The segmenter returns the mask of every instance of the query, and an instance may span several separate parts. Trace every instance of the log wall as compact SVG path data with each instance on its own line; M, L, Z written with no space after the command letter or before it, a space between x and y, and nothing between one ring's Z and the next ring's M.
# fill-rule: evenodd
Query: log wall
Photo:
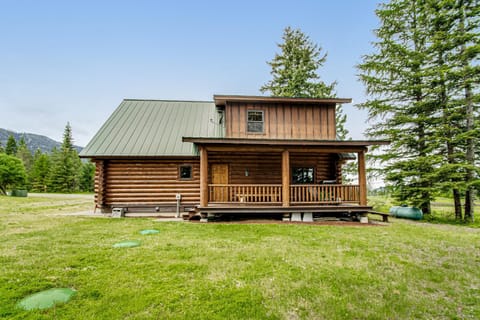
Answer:
M97 160L97 166L95 183L96 201L100 200L99 196L102 192L101 176L103 175L104 187L102 203L96 202L100 207L115 204L162 205L176 205L176 200L175 195L179 192L182 196L182 205L189 205L198 204L200 199L199 194L200 190L199 159L186 160L112 160L104 161L104 166L98 164L102 162ZM179 180L179 165L192 165L192 180Z
M226 137L231 138L249 138L294 139L321 139L334 140L336 136L335 111L335 105L327 105L317 106L305 104L305 105L272 104L252 103L248 104L240 103L228 103L225 110ZM247 133L247 110L260 110L264 112L264 133Z

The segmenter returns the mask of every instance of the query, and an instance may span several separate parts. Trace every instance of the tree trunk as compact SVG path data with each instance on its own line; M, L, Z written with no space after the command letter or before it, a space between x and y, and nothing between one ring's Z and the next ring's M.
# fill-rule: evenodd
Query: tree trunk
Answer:
M458 221L462 220L462 213L461 198L460 191L456 188L454 188L453 191L453 195L455 214L455 219Z
M465 213L464 218L466 222L474 222L474 190L472 187L468 187L465 194Z
M455 217L456 220L462 220L462 214L461 197L459 189L454 187L452 190L453 194L454 201ZM451 143L447 141L447 151L448 161L451 165L456 163L453 157L454 151L454 149ZM452 181L456 181L453 178Z
M419 208L423 211L421 212L425 215L427 215L431 214L431 204L430 200L423 202L421 208ZM430 194L428 192L424 192L423 194L422 192L422 197L428 197L429 200Z

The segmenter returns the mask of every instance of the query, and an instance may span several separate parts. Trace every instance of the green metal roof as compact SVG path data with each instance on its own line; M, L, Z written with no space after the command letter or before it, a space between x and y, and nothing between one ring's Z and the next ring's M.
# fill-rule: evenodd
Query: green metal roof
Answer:
M192 156L197 154L192 143L182 141L183 136L217 137L221 138L223 133L218 122L216 108L214 102L178 101L152 100L139 100L125 99L109 118L79 155L83 157L142 156L148 157L155 156Z

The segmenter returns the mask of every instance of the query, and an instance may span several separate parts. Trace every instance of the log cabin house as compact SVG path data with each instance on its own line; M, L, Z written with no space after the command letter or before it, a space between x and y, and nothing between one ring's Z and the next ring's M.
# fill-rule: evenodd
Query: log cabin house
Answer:
M84 158L89 158L96 164L95 187L95 205L106 213L116 208L175 212L178 201L181 211L195 210L204 215L212 216L220 214L253 214L259 216L275 214L286 215L303 213L328 215L337 214L361 215L372 209L367 204L367 190L365 156L369 145L388 143L384 141L337 140L335 117L336 104L350 103L352 99L324 99L221 95L215 95L212 102L147 100L124 100L79 155ZM346 161L358 158L358 184L344 184L342 180L342 166Z

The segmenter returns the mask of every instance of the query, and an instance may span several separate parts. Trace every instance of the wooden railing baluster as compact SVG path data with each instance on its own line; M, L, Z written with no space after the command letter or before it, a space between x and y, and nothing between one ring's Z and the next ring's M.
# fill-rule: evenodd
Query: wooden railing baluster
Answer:
M209 203L254 203L277 204L282 202L282 186L278 185L260 184L256 185L240 184L209 184L208 189ZM290 202L293 204L329 204L352 203L358 203L360 199L359 194L359 185L333 185L313 184L311 185L290 185Z

